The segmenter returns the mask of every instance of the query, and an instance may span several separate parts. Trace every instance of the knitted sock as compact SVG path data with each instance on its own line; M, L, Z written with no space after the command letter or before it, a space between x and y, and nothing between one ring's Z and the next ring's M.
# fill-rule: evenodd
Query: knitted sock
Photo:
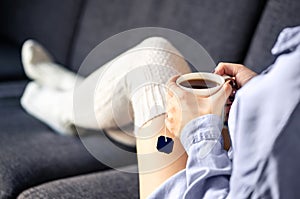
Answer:
M94 79L99 80L95 90L94 101L94 112L98 122L98 126L106 128L111 128L115 126L121 126L132 121L132 117L134 117L134 122L136 127L140 127L148 121L159 115L165 113L165 84L171 76L178 74L190 72L190 68L180 53L165 39L157 37L153 37L145 40L133 48L127 51L105 65L105 70ZM133 108L134 116L131 115L131 108ZM95 80L90 80L90 82L95 82Z
M67 92L65 91L60 91L56 89L51 88L42 86L35 82L31 82L27 85L21 100L21 104L24 109L29 113L35 117L48 125L57 132L61 134L67 135L71 135L75 133L75 129L73 127L70 114L72 114L73 108L72 104L73 100L72 101L73 94L72 96L72 91Z
M170 78L175 75L187 73L191 72L188 65L180 53L166 40L162 38L149 38L141 43L139 46L145 54L149 54L147 56L148 58L144 66L139 69L136 74L133 73L134 76L140 78L133 78L132 75L128 76L128 84L131 88L130 87L131 95L131 100L133 107L134 112L135 124L136 128L140 128L142 126L147 122L159 115L164 114L166 110L165 96L166 92L165 85ZM144 78L144 82L138 81ZM143 69L143 72L138 72Z
M27 76L41 85L53 88L63 90L67 90L75 87L74 86L76 81L82 81L81 77L59 65L53 62L53 60L51 56L41 45L36 42L32 40L27 40L23 45L21 55L22 53L22 61L25 72Z

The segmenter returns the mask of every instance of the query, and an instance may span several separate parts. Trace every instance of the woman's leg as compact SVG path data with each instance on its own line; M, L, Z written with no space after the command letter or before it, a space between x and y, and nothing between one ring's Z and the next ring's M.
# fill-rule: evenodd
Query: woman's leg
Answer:
M95 129L108 128L125 125L133 121L132 111L134 114L135 130L137 137L137 145L140 179L140 190L142 198L149 195L152 191L168 178L185 167L186 155L179 141L175 139L172 153L167 155L156 150L157 138L161 135L165 135L164 126L165 101L164 96L165 90L164 85L171 76L180 73L186 73L190 72L188 65L178 51L167 41L161 38L150 38L145 40L135 47L122 54L93 73L88 77L84 79L80 79L76 85L74 91L71 86L67 91L64 86L60 87L55 82L42 80L44 75L50 75L49 72L45 74L41 64L37 76L35 72L30 77L37 81L32 83L28 86L22 99L22 103L23 107L37 117L64 134L71 124L82 127ZM61 69L60 78L64 78L65 71ZM30 66L28 71L36 69ZM74 84L74 78L71 74L71 78ZM32 109L33 104L38 107ZM35 66L40 63L36 61ZM70 72L66 76L70 76Z
M145 122L160 114L164 113L162 100L160 99L164 90L157 85L166 83L169 78L175 74L191 72L188 65L177 50L166 40L162 38L148 38L133 48L125 52L103 66L88 77L79 85L76 87L74 97L75 119L76 125L95 128L111 128L116 126L120 127L134 122L136 125L141 126ZM133 120L133 109L139 110L140 115L135 115ZM95 118L94 122L90 118Z
M144 108L146 102L148 109L142 112L140 110L141 115L136 116L135 121L139 126L144 122L164 112L163 108L164 104L160 104L160 111L153 106L156 103L163 103L158 96L164 91L156 86L148 86L147 89L138 89L146 84L163 84L172 76L179 73L186 73L190 71L189 67L178 51L166 40L162 38L150 38L145 40L133 48L127 51L101 67L86 78L77 77L77 82L75 75L56 65L51 61L51 57L38 45L32 48L27 42L27 48L25 43L22 54L24 67L27 75L33 79L34 83L28 86L22 99L22 106L31 113L51 126L55 123L59 124L61 129L67 127L71 124L75 124L80 127L95 129L105 129L123 126L133 122L132 109L132 103L135 103L136 109L140 109ZM142 97L146 98L149 97L154 99L148 100L138 100ZM57 79L54 81L57 74L62 81L61 82ZM51 117L56 119L48 124ZM76 82L75 90L73 89L75 80ZM41 58L36 58L36 54Z
M137 135L137 148L138 158L139 176L140 194L140 198L145 198L148 196L165 181L173 175L182 170L185 169L187 159L187 155L179 139L173 138L174 142L173 151L169 154L159 152L156 148L158 137L162 136L166 136L171 137L168 132L165 132L165 127L164 122L165 116L161 115L151 120L144 125L138 130Z

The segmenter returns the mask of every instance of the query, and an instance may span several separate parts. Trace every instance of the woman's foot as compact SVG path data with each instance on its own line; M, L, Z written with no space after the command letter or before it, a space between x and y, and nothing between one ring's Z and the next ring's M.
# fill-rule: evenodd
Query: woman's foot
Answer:
M76 81L82 81L82 77L76 75L76 74L53 62L53 59L49 53L39 44L33 40L28 40L23 44L22 51L22 61L25 73L31 79L35 81L39 84L43 86L49 87L61 90L66 90L73 89Z
M72 115L71 116L73 106L72 105L72 98L73 96L72 91L66 92L68 91L61 91L47 87L42 86L34 82L30 82L27 86L21 99L21 104L24 109L29 113L49 126L54 130L60 134L67 135L72 135L76 132L74 128L73 122L71 121Z

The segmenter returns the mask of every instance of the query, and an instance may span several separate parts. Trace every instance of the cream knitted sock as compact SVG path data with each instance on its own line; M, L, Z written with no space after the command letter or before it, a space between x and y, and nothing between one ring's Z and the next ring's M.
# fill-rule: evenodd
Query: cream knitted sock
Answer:
M94 110L99 126L106 128L123 125L131 121L132 117L131 113L129 109L133 107L135 126L139 128L148 121L159 115L165 113L165 84L169 78L177 74L190 72L190 68L182 56L166 39L158 37L153 37L145 40L133 48L127 51L105 65L101 75L98 75L98 85L95 91L94 99Z
M22 55L22 61L25 73L28 77L42 85L43 85L57 89L63 90L67 90L73 88L74 88L75 82L81 82L83 78L59 65L53 62L53 60L51 56L41 45L36 42L32 40L27 40L23 45L21 53Z
M164 114L166 110L165 96L166 92L165 85L172 76L191 72L187 63L183 57L171 43L162 38L149 38L141 43L139 46L145 54L148 54L144 65L134 72L137 73L131 73L127 78L127 83L130 88L131 100L134 112L135 124L138 129L145 124L145 123L159 115ZM140 81L142 78L144 82Z
M42 86L35 82L30 82L26 87L26 88L21 99L21 104L24 109L29 113L35 117L48 125L57 132L61 134L68 135L72 135L76 132L72 123L74 123L70 120L73 109L72 100L73 95L72 91L61 91L48 87Z

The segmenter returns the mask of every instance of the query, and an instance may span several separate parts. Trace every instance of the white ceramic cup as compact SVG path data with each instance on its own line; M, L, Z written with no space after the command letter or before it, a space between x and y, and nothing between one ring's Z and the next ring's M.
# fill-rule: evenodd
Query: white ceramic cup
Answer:
M183 89L187 91L189 91L197 95L205 97L210 96L216 93L223 85L227 79L232 78L229 76L221 76L216 74L204 72L197 72L195 73L190 73L182 75L176 80L176 84ZM182 85L181 84L182 82L190 80L206 80L214 82L218 85L216 86L211 88L203 89L199 89L189 88Z

